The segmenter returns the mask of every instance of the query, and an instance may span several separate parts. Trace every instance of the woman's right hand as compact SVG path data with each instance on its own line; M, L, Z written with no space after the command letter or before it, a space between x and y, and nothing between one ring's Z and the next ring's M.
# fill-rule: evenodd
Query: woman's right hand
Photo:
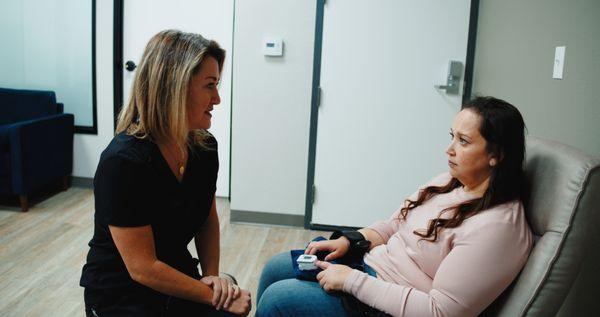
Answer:
M329 261L334 260L341 257L347 253L349 249L350 245L350 241L346 237L342 236L337 239L331 240L326 240L314 242L310 242L304 253L313 255L320 251L326 251L331 252L325 257L324 261Z
M247 316L251 309L251 295L249 291L244 290L240 290L239 296L231 302L228 306L224 307L224 310L240 316Z

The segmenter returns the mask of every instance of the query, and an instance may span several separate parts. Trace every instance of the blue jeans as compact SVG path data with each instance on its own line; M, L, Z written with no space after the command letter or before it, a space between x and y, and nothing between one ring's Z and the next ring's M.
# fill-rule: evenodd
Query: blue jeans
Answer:
M326 293L317 282L313 282L296 279L293 271L290 252L288 251L277 255L271 258L267 263L263 269L259 283L257 294L257 308L256 317L283 316L350 316L342 306L341 297Z

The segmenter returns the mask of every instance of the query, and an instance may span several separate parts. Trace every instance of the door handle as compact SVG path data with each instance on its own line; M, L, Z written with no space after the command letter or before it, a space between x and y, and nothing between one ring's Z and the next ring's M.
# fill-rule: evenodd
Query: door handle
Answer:
M130 60L125 63L125 68L126 70L131 72L131 71L135 70L136 66L137 67L135 63L134 62Z
M435 88L441 90L445 90L447 94L458 94L459 90L460 82L460 77L462 73L462 63L459 61L454 61L450 60L448 64L448 72L445 85L434 85Z

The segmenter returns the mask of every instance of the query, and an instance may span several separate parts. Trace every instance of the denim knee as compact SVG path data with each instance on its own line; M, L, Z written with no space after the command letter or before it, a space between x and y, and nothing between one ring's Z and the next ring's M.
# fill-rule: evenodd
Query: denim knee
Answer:
M265 265L262 271L257 292L257 304L260 299L263 293L269 286L278 281L295 277L291 261L291 256L289 252L284 252L271 257Z
M262 297L258 302L256 317L272 317L279 316L283 317L298 316L339 316L341 317L348 316L344 309L339 297L326 293L317 282L304 281L293 278L293 279L280 280L267 287Z
M256 317L285 316L290 316L289 309L293 310L293 307L297 304L294 298L293 289L289 289L289 280L280 280L282 281L277 281L268 286L264 292L262 298L257 298L257 308Z

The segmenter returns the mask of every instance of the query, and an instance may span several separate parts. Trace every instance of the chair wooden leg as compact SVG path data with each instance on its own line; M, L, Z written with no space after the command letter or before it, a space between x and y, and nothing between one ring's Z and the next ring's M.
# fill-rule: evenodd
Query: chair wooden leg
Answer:
M63 176L62 181L62 190L64 191L68 190L69 186L69 178L71 178L67 175L68 176Z
M27 212L29 207L27 195L19 195L19 199L22 212Z

